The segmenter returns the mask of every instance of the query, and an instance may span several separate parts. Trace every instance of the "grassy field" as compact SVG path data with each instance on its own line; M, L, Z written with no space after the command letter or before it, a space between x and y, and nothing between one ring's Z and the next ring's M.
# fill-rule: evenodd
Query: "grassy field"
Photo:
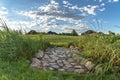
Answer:
M104 35L96 34L81 36L70 36L50 35L23 35L18 32L10 30L6 27L5 27L3 31L0 31L0 80L119 80L120 78L120 35ZM74 45L80 48L83 47L83 50L81 55L80 56L82 56L92 61L96 64L99 64L102 68L102 72L98 73L99 74L94 73L86 74L81 74L81 75L73 73L66 73L54 71L40 71L34 70L29 67L30 60L35 53L40 49L44 50L45 48L55 46L63 46L67 47L71 44L75 44ZM77 56L78 59L80 57L78 56Z
M77 36L69 36L55 35L29 35L26 37L32 38L30 39L37 40L35 39L40 37L38 36L41 36L44 40L45 41L50 43L51 45L62 46L69 47L67 46L71 43L75 45L79 42L79 37Z

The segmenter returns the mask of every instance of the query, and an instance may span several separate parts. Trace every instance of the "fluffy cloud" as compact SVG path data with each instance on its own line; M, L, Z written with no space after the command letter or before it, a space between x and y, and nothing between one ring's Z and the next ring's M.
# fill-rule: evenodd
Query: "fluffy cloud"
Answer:
M89 14L94 15L96 15L95 10L100 7L97 5L93 6L90 5L80 8L81 11L85 11Z
M113 0L113 2L119 2L119 0Z
M101 5L87 5L78 7L77 5L73 5L69 3L69 2L65 0L64 2L63 0L64 7L66 7L73 10L74 12L74 10L78 10L79 12L86 13L88 15L96 15L96 10L98 10L102 7L105 6L105 3L101 3ZM101 0L99 0L99 2L104 2ZM97 0L93 0L95 1Z
M5 22L7 19L5 15L9 14L8 13L8 10L4 7L0 7L0 26L1 26L5 25L2 23L4 19ZM1 28L0 27L0 29L1 29Z
M102 2L102 0L99 0L99 2Z
M72 4L65 0L63 2L64 6L65 5L67 6L65 7L72 6Z
M98 10L100 11L104 11L106 9L104 8L100 9Z
M102 3L101 6L105 6L105 3Z
M112 2L119 2L119 0L108 0L106 1L111 3ZM93 1L103 2L105 0L95 0Z
M0 18L3 18L4 16L4 15L8 14L8 10L4 7L0 7Z
M63 19L66 20L70 20L68 19L73 20L71 19L75 20L79 20L84 18L85 16L77 14L73 14L75 13L69 10L68 11L62 10L60 8L59 3L58 3L53 0L51 0L50 4L43 6L42 6L38 8L39 10L40 11L33 13L36 14L38 16L42 16L46 15L50 17L63 20ZM73 6L72 8L77 8L77 6ZM67 1L64 1L65 4L67 4Z

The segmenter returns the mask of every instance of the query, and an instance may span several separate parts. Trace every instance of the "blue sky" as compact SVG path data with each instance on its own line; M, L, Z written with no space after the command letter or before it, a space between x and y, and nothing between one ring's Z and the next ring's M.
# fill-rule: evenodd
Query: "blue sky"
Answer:
M15 30L22 29L28 31L32 29L43 32L51 31L60 32L71 32L72 29L74 29L79 33L83 32L85 30L92 29L98 31L107 32L110 30L117 33L120 33L120 1L118 0L0 0L0 18L6 21L6 22L11 29L17 29Z

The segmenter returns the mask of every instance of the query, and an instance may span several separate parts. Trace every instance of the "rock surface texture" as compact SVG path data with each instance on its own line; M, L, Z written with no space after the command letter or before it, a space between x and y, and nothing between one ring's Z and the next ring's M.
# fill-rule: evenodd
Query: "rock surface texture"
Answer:
M80 73L78 74L83 73L88 73L91 69L92 71L92 69L94 65L91 61L87 61L87 59L84 64L82 63L82 64L79 62L78 62L77 58L73 57L74 53L75 54L79 55L80 53L79 49L75 48L71 48L59 47L54 47L52 48L48 48L44 51L39 50L39 52L35 54L35 57L33 58L31 63L30 66L35 69L44 70L53 70L60 71L71 72ZM81 61L86 59L82 58L84 59L80 58L81 62L83 62Z

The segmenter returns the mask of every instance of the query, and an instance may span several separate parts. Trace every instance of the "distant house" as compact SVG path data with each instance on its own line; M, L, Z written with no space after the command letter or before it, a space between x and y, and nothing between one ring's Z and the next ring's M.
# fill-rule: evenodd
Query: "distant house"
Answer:
M56 35L58 34L55 32L50 31L48 32L47 33L47 34Z

